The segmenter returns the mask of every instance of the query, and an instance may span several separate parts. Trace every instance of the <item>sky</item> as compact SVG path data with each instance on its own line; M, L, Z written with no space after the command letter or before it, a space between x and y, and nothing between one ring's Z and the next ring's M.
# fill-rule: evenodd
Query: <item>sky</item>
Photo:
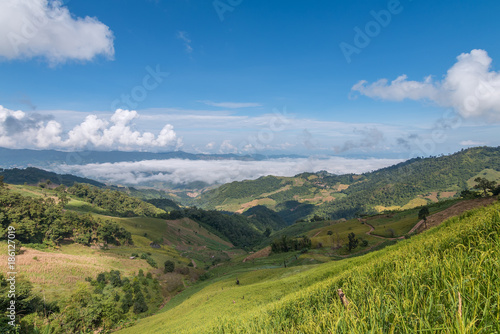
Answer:
M198 153L274 154L331 157L398 159L445 154L478 145L499 146L500 140L497 131L500 121L500 53L498 16L500 5L498 1L405 0L371 1L191 0L89 0L85 1L5 0L0 4L0 147L66 150L115 150L160 152L176 150Z

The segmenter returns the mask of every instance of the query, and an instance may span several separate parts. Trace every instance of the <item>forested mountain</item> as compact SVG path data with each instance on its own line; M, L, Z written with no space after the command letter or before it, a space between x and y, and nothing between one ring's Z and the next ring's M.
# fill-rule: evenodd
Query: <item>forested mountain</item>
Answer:
M105 184L91 179L79 177L74 175L66 174L63 175L37 168L32 167L28 167L24 169L13 168L13 169L0 169L0 175L4 177L4 182L11 184L36 184L49 181L53 184L71 186L75 183L85 183L104 188Z
M291 177L282 177L266 176L253 181L233 182L202 194L197 202L202 208L243 212L252 206L263 205L275 211L288 223L316 215L329 219L350 218L357 215L404 207L423 205L429 202L458 195L460 191L471 187L471 181L475 176L486 175L491 178L500 178L500 148L480 147L465 150L446 156L412 159L402 163L372 172L361 174L334 175L326 172L304 173Z

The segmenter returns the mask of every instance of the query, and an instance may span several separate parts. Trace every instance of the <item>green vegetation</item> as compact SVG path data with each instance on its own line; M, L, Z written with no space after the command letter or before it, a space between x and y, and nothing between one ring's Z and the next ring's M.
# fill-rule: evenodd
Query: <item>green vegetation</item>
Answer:
M63 208L66 201L62 195L57 201L51 197L45 198L36 198L24 196L10 191L4 184L0 176L0 236L3 237L8 226L15 227L19 241L26 243L57 245L65 238L73 238L75 242L87 245L101 243L118 245L132 243L131 234L123 228L112 222L95 219L89 215L80 215L70 211L64 212Z
M280 332L293 333L362 333L397 332L402 333L433 332L491 333L500 331L500 284L498 273L498 261L500 254L500 204L496 203L488 208L477 209L455 218L425 233L397 243L378 252L346 260L318 265L253 271L238 275L240 285L235 285L233 276L218 280L196 292L175 307L170 309L119 333L157 332L166 333L272 333ZM337 296L337 289L342 289L350 303L349 309L345 308Z
M201 207L206 208L233 211L244 211L264 200L272 200L271 204L265 205L276 212L289 224L302 219L309 219L315 215L330 219L351 218L362 215L379 213L379 208L409 208L421 206L440 199L444 199L451 194L456 194L475 185L473 181L477 176L493 181L500 176L500 148L479 147L460 151L452 155L426 158L417 158L383 169L359 175L333 175L326 172L300 174L292 178L270 176L253 181L234 182L204 193L196 201ZM433 192L435 196L427 196Z
M52 310L47 315L47 307L38 307L38 309L31 309L30 315L23 317L22 326L25 332L32 332L44 322L49 322L41 328L50 328L52 334L81 333L86 333L98 330L108 331L132 322L138 318L150 315L159 308L163 300L158 279L153 279L151 273L145 276L141 268L137 276L122 277L120 271L100 272L95 280L88 276L85 283L79 283L73 293L57 307L52 306ZM38 305L43 305L40 301Z
M6 183L20 185L27 183L28 184L38 185L40 183L46 184L49 180L49 184L71 186L75 183L85 183L104 188L105 184L89 179L67 174L62 175L32 167L28 167L25 169L20 169L16 168L10 169L4 169L0 168L0 176L4 176L4 182Z
M311 248L311 239L306 236L305 235L299 238L288 238L284 234L281 239L275 239L271 244L271 249L273 253L276 253L294 251L306 250Z
M154 217L165 212L151 204L145 202L136 198L131 197L124 193L119 191L107 189L103 190L91 185L76 183L67 189L67 192L87 202L105 210L114 215L123 216L139 216Z

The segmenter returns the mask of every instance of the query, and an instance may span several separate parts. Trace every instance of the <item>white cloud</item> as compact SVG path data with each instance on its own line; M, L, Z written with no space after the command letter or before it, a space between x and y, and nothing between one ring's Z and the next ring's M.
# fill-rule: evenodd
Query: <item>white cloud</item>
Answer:
M22 111L13 111L0 106L0 146L12 148L56 148L73 149L88 148L129 150L159 148L179 148L183 143L177 136L172 125L166 123L157 136L150 132L140 132L132 129L131 122L138 117L137 111L117 109L108 121L95 115L88 115L85 120L66 133L64 133L61 124L56 121L45 118L37 114L27 114Z
M183 31L178 31L177 34L177 38L178 38L184 41L185 51L188 53L192 53L193 51L193 49L191 45L191 39L189 39L187 32Z
M279 159L260 161L223 160L184 160L180 159L158 160L148 160L136 162L125 162L81 165L62 165L57 167L56 171L81 175L85 177L106 181L115 184L128 184L132 185L156 182L171 182L177 184L184 184L196 181L201 181L211 184L219 184L248 179L255 179L259 177L268 175L285 176L293 176L302 172L313 172L323 170L336 174L359 173L375 170L401 162L403 160L395 159L350 159L338 157L332 157L327 159Z
M465 140L460 142L460 145L465 146L483 146L487 145L487 143L478 141L469 140Z
M77 18L70 13L67 7L63 7L61 1L50 0L1 0L0 5L0 57L8 59L17 59L39 57L45 58L52 64L64 62L68 60L89 61L99 54L110 58L114 57L113 34L109 27L94 18L89 17Z
M238 148L231 144L231 140L224 140L220 146L219 151L219 152L224 154L231 153L235 154L238 153Z
M234 109L243 108L256 107L260 107L263 105L259 103L249 102L215 102L208 100L205 100L201 101L196 101L204 104L216 107L227 108Z
M442 81L435 81L429 76L423 81L409 81L404 74L388 84L388 79L382 79L370 84L366 81L360 81L352 87L352 91L373 98L379 98L384 100L399 101L406 99L417 100L430 100L443 107L452 107L465 118L476 117L484 118L488 120L500 120L500 73L491 70L492 60L484 50L476 49L468 53L463 53L457 57L457 61L447 72Z

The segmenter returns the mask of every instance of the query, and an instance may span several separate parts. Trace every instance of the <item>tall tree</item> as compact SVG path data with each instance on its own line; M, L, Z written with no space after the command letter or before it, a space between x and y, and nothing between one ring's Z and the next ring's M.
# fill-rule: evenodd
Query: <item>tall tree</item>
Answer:
M348 250L351 251L351 250L356 248L359 242L359 240L358 240L353 232L350 232L348 236Z
M481 189L483 192L484 196L487 196L487 193L489 189L492 193L493 192L495 191L496 181L491 181L485 178L478 177L473 180L477 183L474 187L476 189Z

